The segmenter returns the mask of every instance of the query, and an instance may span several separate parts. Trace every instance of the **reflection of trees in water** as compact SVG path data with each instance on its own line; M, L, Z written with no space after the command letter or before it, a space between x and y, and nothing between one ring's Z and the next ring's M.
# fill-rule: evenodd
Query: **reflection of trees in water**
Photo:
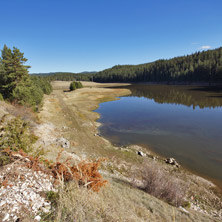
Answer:
M178 86L162 86L154 85L156 86L148 85L133 85L128 88L132 91L133 96L141 97L145 97L150 99L154 99L155 102L159 103L163 103L182 104L188 106L193 106L193 109L198 106L201 108L205 108L207 107L211 108L220 107L222 106L222 93L219 89L215 88L204 87Z

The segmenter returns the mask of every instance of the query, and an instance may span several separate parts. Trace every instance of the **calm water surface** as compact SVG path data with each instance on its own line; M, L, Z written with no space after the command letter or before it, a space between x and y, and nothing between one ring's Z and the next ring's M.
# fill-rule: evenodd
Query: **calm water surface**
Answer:
M102 124L99 130L103 136L115 144L122 145L136 144L150 147L155 152L165 157L173 157L177 159L179 163L188 169L206 178L210 179L222 188L222 92L218 89L202 87L186 86L134 85L129 87L132 93L130 96L120 97L120 100L102 103L96 111L102 115L99 120Z

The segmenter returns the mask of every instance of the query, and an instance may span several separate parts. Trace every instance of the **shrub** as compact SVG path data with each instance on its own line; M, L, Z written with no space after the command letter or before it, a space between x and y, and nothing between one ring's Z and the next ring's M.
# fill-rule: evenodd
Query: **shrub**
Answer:
M81 82L78 82L74 81L70 83L70 91L72 91L79 88L83 88L83 86Z
M77 88L83 88L83 86L81 82L77 82Z
M76 86L75 82L71 82L73 83L70 83L70 91L72 91L76 89Z
M155 163L153 161L152 165L151 163L145 163L141 171L142 176L142 187L139 188L141 188L146 192L173 205L176 206L180 206L183 204L185 195L185 189L178 179L167 173Z
M7 148L9 148L14 151L22 150L26 152L30 152L32 149L32 144L36 141L37 137L33 135L30 131L28 123L21 120L19 117L15 118L11 118L10 119L8 115L4 115L0 123L0 151L2 151Z
M12 99L15 101L17 101L17 103L23 105L27 105L35 108L36 111L38 105L40 105L43 97L43 91L38 87L31 82L28 83L23 83L18 85L14 90Z
M0 166L6 165L7 164L11 162L10 158L7 154L6 156L4 152L1 152L0 155Z

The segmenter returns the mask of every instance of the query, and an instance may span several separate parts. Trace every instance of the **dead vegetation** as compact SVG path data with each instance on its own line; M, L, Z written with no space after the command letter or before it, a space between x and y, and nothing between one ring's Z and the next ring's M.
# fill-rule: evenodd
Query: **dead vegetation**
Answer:
M11 162L13 162L18 160L23 161L23 165L30 169L34 171L41 171L48 174L53 176L56 181L57 179L57 184L64 184L64 182L75 181L81 186L84 186L93 191L99 192L100 188L106 185L107 181L108 180L104 180L98 170L102 161L106 159L100 158L96 160L81 161L76 165L72 165L70 162L72 157L70 157L63 161L60 161L61 154L63 150L59 153L55 163L51 163L47 160L41 159L40 160L38 156L36 157L29 155L22 150L17 151L13 151L8 148L2 151L7 154Z
M100 158L96 160L92 161L82 161L76 165L72 166L71 162L70 164L71 157L67 158L65 161L61 162L59 161L61 153L60 151L57 158L55 163L49 166L54 177L56 179L63 182L73 181L71 180L77 181L78 184L86 187L94 191L98 192L107 182L108 181L104 180L98 170L102 161L104 161L104 159Z
M135 173L134 178L134 185L139 188L150 194L171 204L177 207L182 206L185 201L185 192L186 190L184 186L179 179L178 179L171 175L167 172L163 171L158 164L154 161L150 162L146 161L142 166L140 169L140 171ZM137 182L138 175L140 176L139 180L140 179L142 184L138 185Z

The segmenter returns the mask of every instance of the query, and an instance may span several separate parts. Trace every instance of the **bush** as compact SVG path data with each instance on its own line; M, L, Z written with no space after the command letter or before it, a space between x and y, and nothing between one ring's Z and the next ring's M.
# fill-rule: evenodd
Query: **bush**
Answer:
M83 86L81 82L77 82L77 88L83 88Z
M8 115L6 115L1 119L0 126L0 166L5 165L11 162L11 159L9 158L9 154L10 153L6 152L6 149L13 151L23 150L25 152L31 152L32 150L32 145L37 139L37 137L33 135L30 131L28 123L27 123L23 121L19 118L13 118Z
M79 88L83 88L83 86L81 82L77 82L75 81L71 83L70 84L70 91L72 91Z
M142 184L143 184L141 188L146 192L173 205L179 207L177 206L181 206L184 202L185 193L185 189L178 179L167 173L155 163L153 161L152 165L151 163L145 163L141 171L142 177Z
M70 91L72 91L76 89L76 85L75 82L72 82L70 85Z
M32 144L36 141L37 137L33 135L30 131L28 123L27 123L23 121L19 118L10 118L9 115L4 115L0 123L0 151L3 151L4 149L9 148L14 151L22 150L25 152L30 152L32 149Z

